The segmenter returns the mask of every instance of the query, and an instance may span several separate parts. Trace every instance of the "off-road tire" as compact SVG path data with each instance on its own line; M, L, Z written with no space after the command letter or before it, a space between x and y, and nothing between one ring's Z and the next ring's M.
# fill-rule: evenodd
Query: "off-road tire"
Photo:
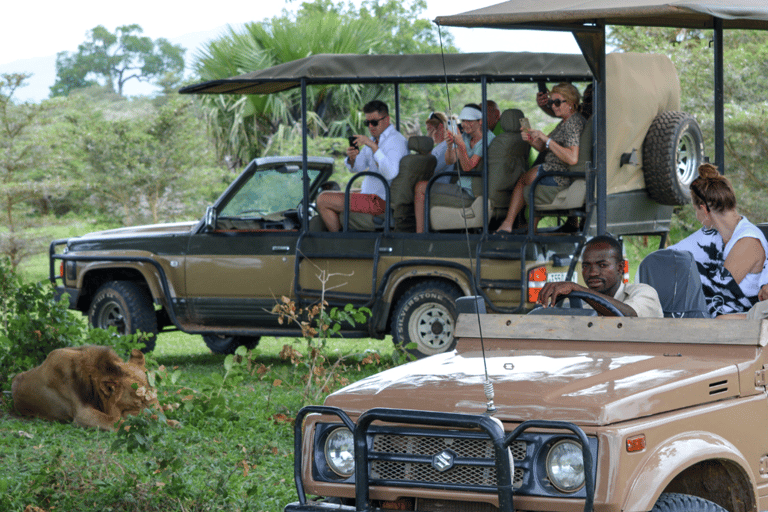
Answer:
M208 334L202 336L205 343L212 352L218 354L234 354L236 350L239 346L244 346L250 350L256 347L261 339L257 336L247 336Z
M456 299L462 294L459 288L445 281L429 280L418 284L407 290L398 301L392 318L391 332L395 345L405 348L409 343L416 343L416 348L407 351L420 358L452 350L456 346L455 327L458 314L455 303Z
M126 335L140 331L147 334L146 339L142 340L146 346L144 352L152 351L155 347L157 331L157 318L151 298L147 291L130 281L112 281L104 284L98 289L91 302L88 314L89 322L95 327L105 329L113 325L119 334Z
M646 188L650 197L660 204L667 205L682 205L690 202L689 184L698 176L698 168L704 158L703 136L700 127L694 118L683 112L663 112L654 119L643 143L643 170Z
M674 493L662 493L653 508L651 512L726 512L726 509L708 500L698 497L684 494Z

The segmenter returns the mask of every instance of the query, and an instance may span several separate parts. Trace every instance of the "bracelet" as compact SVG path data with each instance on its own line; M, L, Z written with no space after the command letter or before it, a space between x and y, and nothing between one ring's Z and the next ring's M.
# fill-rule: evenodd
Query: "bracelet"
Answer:
M551 138L548 138L547 143L546 141L545 148L548 149L549 149L551 140Z

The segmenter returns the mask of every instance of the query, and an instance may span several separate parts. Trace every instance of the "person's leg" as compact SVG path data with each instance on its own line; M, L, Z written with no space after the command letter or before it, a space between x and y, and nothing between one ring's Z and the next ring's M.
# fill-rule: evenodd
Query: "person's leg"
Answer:
M414 205L416 224L416 233L424 233L424 228L425 216L424 209L427 181L419 181L414 188Z
M531 185L537 176L538 166L530 169L523 174L515 186L511 195L510 202L507 214L504 220L496 232L506 232L511 233L514 221L517 216L523 208L525 204L524 195L523 191L526 186Z
M337 232L341 230L340 214L344 209L344 193L340 192L333 192L327 191L320 194L317 199L317 209L325 224L328 230L332 232Z

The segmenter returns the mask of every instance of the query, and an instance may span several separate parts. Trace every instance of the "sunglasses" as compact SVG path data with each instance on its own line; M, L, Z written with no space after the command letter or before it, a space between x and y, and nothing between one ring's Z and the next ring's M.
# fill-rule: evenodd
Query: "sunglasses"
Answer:
M690 186L690 190L700 199L705 207L707 212L710 212L710 209L707 203L707 201L705 197L702 192L698 189L696 185L692 184Z
M560 107L561 103L562 104L567 102L564 100L559 99L555 99L553 100L551 99L547 101L547 105L550 107L554 106L553 105L557 107Z
M365 120L364 123L366 126L370 126L377 127L380 121L381 121L388 116L384 116L376 120Z
M441 123L442 123L442 121L440 117L434 112L432 113L431 113L428 120L436 120Z

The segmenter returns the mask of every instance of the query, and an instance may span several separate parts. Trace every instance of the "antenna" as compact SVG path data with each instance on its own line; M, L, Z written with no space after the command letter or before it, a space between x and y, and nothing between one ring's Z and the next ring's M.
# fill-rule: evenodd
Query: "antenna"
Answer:
M480 311L479 307L475 307L475 313L477 318L483 361L485 381L483 386L485 395L487 401L486 408L486 414L491 415L497 411L494 402L495 395L493 385L488 375L487 362L484 344L484 340L480 318ZM477 297L477 292L473 258L470 243L466 215L462 215L465 227L465 236L470 267L471 280L471 284L473 295ZM448 119L452 119L451 105L444 51L442 37L441 27L439 23L435 22L438 28L441 55L444 72L446 95L448 107L447 114ZM461 183L461 164L456 166L459 178L459 183ZM481 128L486 131L486 125ZM482 109L486 109L485 104Z

